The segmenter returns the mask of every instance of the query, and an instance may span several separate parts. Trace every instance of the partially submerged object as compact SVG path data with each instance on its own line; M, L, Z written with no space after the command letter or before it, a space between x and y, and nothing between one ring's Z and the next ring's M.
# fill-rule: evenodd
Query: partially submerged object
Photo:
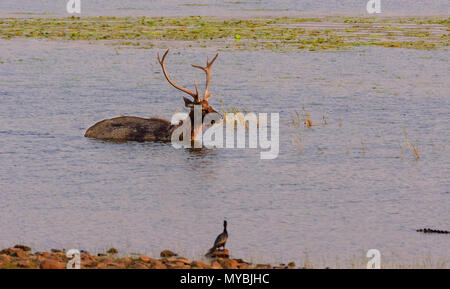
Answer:
M123 116L104 120L97 123L88 129L85 134L85 137L106 140L122 142L131 141L145 142L146 141L170 141L172 134L176 128L182 125L183 121L181 121L177 124L173 124L168 120L161 118L144 118L132 116ZM202 114L202 118L212 112L217 112L209 105L208 101L213 94L209 92L211 76L211 69L218 56L218 53L210 62L208 57L206 67L195 65L191 66L203 70L206 75L206 86L202 100L200 97L196 81L195 84L195 93L174 83L167 73L165 65L165 59L169 51L168 49L161 59L158 53L158 60L162 68L164 74L168 82L176 88L190 95L194 100L183 97L185 104L190 110L189 116L191 123L191 140L194 140L195 134L202 131L202 122L196 125L194 123L194 105L201 106Z

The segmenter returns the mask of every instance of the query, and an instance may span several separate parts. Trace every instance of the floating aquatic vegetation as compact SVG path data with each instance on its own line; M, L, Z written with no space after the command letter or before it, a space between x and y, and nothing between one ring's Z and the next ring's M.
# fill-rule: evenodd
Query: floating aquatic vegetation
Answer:
M184 41L193 41L190 45L209 46L213 45L225 49L253 50L258 49L281 51L310 50L339 50L362 46L377 46L416 49L446 49L449 45L449 20L438 18L390 18L368 17L333 17L311 18L285 17L260 17L249 19L230 19L226 20L212 17L191 16L187 17L95 17L41 18L6 18L0 19L0 37L6 39L18 37L59 40L110 40L167 41L171 40ZM318 22L323 22L319 26L313 24Z

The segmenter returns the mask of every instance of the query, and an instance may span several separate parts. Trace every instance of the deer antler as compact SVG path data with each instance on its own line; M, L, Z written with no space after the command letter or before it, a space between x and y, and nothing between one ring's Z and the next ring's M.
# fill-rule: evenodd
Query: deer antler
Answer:
M161 60L158 52L158 60L162 68L164 74L167 80L171 85L180 90L190 95L194 98L195 102L199 102L201 101L199 95L197 84L195 81L195 85L196 93L193 92L174 83L171 79L167 73L164 62L167 55L169 51L169 49L167 49L162 58Z
M212 65L215 61L219 55L218 52L211 62L209 61L209 57L207 57L207 60L206 67L199 66L195 65L191 65L194 67L200 69L204 71L206 75L206 85L203 99L206 101L214 94L210 93L209 95L210 82L211 76L211 69Z

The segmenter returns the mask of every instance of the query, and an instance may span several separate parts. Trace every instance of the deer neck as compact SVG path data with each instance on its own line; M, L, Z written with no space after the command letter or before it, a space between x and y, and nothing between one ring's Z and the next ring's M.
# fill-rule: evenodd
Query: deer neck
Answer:
M194 111L191 111L189 115L191 122L191 141L198 140L202 135L203 129L203 125L202 121L203 119L201 111L200 112L200 113L194 116Z
M191 139L192 141L197 140L200 138L201 138L202 134L203 126L201 125L197 125L199 126L192 126L191 131Z

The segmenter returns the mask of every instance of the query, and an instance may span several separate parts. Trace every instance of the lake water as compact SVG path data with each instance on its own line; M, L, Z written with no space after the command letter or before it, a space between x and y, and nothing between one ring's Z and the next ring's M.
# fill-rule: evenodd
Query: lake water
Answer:
M156 257L162 249L172 249L185 256L197 258L205 253L221 230L224 217L228 220L230 237L227 246L235 257L270 263L294 261L300 264L307 258L324 265L347 264L353 256L363 260L368 249L375 248L381 251L383 262L407 263L428 258L450 262L450 244L448 235L425 235L414 230L427 227L449 230L450 186L450 99L448 51L427 51L381 48L368 48L337 52L300 52L294 53L223 51L214 65L211 106L221 110L220 99L226 106L258 112L280 112L280 154L275 160L261 160L257 149L175 149L168 143L110 143L83 138L84 131L99 120L124 115L171 117L174 112L183 111L181 93L170 86L161 73L156 58L157 49L116 49L102 43L15 40L0 40L0 234L0 248L23 243L40 250L55 248L77 248L95 252L114 247L122 253L144 253ZM175 81L192 89L194 79L203 80L204 75L190 67L191 63L204 64L206 55L213 56L215 51L211 49L173 50L167 60L167 67ZM314 126L309 128L285 125L303 107L310 113ZM403 128L407 131L409 142L419 148L419 160L407 148ZM320 126L324 112L328 124Z
M292 0L261 0L239 1L205 0L149 0L81 0L82 16L114 15L121 16L129 15L134 16L144 15L151 16L163 16L186 15L231 16L272 15L330 15L334 14L343 15L367 15L366 8L367 0L308 0L304 1ZM68 0L46 0L42 1L28 0L1 0L0 5L0 15L15 16L23 16L23 14L56 16L67 16L66 7ZM429 1L419 0L381 0L382 15L430 15L434 16L439 15L448 16L449 8L447 0L433 0Z

